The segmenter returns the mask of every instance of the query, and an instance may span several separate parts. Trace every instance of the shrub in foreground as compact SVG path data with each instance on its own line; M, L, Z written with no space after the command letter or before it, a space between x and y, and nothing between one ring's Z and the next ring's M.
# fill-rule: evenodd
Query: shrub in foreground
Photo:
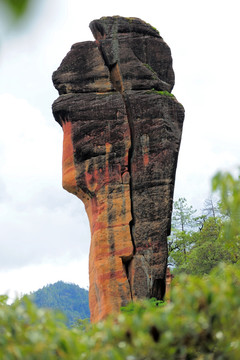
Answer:
M27 299L23 302L16 301L12 306L6 305L6 299L2 298L0 309L0 358L4 360L21 359L27 360L38 359L86 359L91 360L124 359L128 360L191 359L240 359L240 271L238 265L221 265L205 278L200 278L184 275L178 278L172 290L172 302L166 305L153 307L152 303L140 302L130 312L126 311L97 324L88 326L84 331L78 328L68 329L57 315L37 308Z

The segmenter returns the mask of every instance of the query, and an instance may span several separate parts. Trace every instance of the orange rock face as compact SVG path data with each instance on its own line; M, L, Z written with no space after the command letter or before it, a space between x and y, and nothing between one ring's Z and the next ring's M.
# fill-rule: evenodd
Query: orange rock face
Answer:
M62 180L63 188L70 192L75 193L73 192L76 191L77 184L76 186L76 172L74 160L74 153L72 141L72 126L71 122L63 122L62 125L64 135L63 142L63 147L62 168Z
M149 25L138 19L129 19L114 17L94 21L89 25L97 41L75 44L53 76L53 81L60 95L53 105L53 113L55 118L63 128L63 188L80 198L84 202L91 229L91 242L89 262L89 276L90 280L89 299L91 321L97 322L134 299L154 297L162 299L165 292L165 287L167 260L167 236L169 235L175 174L184 114L183 108L170 93L174 83L174 74L172 69L170 49L155 30Z
M91 320L98 321L108 314L118 310L122 306L126 305L131 299L130 292L130 288L125 269L123 265L123 260L133 257L133 245L131 239L129 224L131 217L131 210L129 188L129 179L124 183L123 179L118 176L119 172L113 172L109 163L109 155L111 150L111 146L108 142L106 146L105 163L103 169L94 169L94 174L89 174L86 169L86 177L89 189L94 192L95 196L85 203L91 229L91 242L89 264L90 290L89 291L89 304L91 311Z
M86 124L82 117L80 121L73 122L60 118L64 134L63 145L63 188L81 198L84 203L89 220L91 231L91 242L89 264L89 276L90 280L89 301L91 312L91 320L96 321L100 320L110 313L117 311L131 301L131 290L124 263L132 258L134 250L129 224L132 218L131 211L130 188L130 178L128 170L128 161L131 142L127 116L119 94L112 94L113 99L110 103L118 107L119 112L113 111L113 119L102 120L101 125L105 122L104 130L108 127L108 136L105 131L102 137L102 144L99 140L98 127L92 127L92 134L84 135L80 148L74 139L80 137ZM86 144L86 156L88 152L89 141L93 151L100 155L85 158L82 154L83 160L77 162L76 158L78 151L84 152L84 140ZM92 107L99 106L105 110L105 100L109 101L109 96L105 96L96 94L92 99ZM98 120L99 112L95 111L91 116L94 122ZM85 116L89 114L90 99L83 103L87 106ZM55 102L55 115L60 116ZM114 145L110 142L112 138L116 139ZM61 103L64 99L60 98L60 107L65 106Z

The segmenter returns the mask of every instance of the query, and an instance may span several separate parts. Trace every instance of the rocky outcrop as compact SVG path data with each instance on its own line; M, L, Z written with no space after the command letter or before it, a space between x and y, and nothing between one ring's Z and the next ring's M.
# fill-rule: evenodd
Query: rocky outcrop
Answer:
M89 24L96 41L78 43L73 46L53 75L53 82L60 95L53 105L53 113L56 120L63 128L63 187L80 198L84 202L91 229L91 243L89 263L89 275L90 279L89 300L92 321L97 321L134 299L154 297L161 300L164 296L167 261L167 237L170 232L171 212L176 168L184 116L184 110L182 106L171 93L174 83L174 75L170 50L156 29L137 18L106 17L94 21Z

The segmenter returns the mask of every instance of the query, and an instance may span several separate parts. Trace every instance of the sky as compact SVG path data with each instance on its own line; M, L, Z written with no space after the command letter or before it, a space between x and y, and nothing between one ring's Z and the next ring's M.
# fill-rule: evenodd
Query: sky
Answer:
M0 7L0 109L1 113L0 150L0 294L7 293L11 299L60 280L75 283L84 288L88 288L88 259L90 236L88 220L83 205L80 200L61 188L62 129L53 119L51 105L58 95L52 84L51 76L73 44L81 41L94 40L89 27L90 22L103 16L119 15L129 17L138 17L156 27L171 49L175 74L175 86L172 92L185 108L185 119L175 185L175 200L184 196L189 204L201 211L205 199L210 196L211 178L219 170L235 171L239 165L240 143L239 92L240 76L239 21L238 0L204 0L200 1L184 0L154 0L149 2L119 1L100 1L83 2L76 0L34 0L27 15L17 26L13 26Z

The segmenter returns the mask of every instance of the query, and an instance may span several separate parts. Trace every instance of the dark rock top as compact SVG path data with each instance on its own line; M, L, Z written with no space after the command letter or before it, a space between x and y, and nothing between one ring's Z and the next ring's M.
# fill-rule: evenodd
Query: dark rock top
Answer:
M171 91L174 85L174 73L172 67L172 59L170 49L160 36L157 31L148 24L137 18L109 17L104 17L99 20L95 20L91 22L90 27L96 39L96 42L85 42L74 44L58 69L53 75L53 81L54 85L60 94L80 92L104 92L116 90L121 92L125 90L141 90L154 89L158 91Z
M129 33L136 33L133 35L160 37L158 30L153 27L149 24L138 18L131 17L127 18L119 16L115 16L113 17L103 17L97 20L92 21L90 24L90 28L96 40L100 40L101 39L118 37L122 35L125 35Z

